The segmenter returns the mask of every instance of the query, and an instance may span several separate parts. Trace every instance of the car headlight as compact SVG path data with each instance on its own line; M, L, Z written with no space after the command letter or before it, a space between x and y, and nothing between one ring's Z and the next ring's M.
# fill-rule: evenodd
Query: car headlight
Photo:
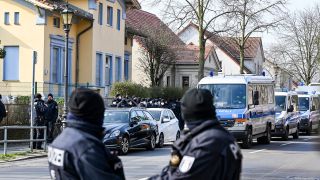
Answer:
M120 131L118 130L116 130L112 132L110 136L111 137L116 137L120 135Z
M284 118L278 118L280 119L276 119L276 123L274 124L279 125L284 124Z

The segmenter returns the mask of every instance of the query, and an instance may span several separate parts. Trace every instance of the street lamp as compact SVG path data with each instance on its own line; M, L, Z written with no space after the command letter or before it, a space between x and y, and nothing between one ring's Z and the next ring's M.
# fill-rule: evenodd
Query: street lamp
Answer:
M65 129L66 125L67 116L68 112L68 106L67 108L68 102L68 69L69 67L68 62L69 52L68 47L69 43L69 34L72 24L73 11L69 9L68 4L67 4L65 9L62 11L63 25L66 38L65 43L65 57L64 76L64 99L63 118L62 122L63 126L63 129Z

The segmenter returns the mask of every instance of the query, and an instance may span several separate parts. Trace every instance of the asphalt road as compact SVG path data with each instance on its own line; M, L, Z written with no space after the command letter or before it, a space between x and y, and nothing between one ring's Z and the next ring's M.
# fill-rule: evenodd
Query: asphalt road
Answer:
M242 149L243 157L244 155L242 174L242 179L289 179L320 180L320 137L316 136L301 136L298 140L289 139L289 141L283 141L276 139L269 145L254 145L250 150ZM168 163L170 156L170 146L168 145L163 148L152 151L146 151L138 149L133 150L127 156L120 156L124 164L126 176L128 180L139 179L147 177L159 173L164 166ZM47 162L46 158L35 159L8 163L0 163L0 179L49 179Z

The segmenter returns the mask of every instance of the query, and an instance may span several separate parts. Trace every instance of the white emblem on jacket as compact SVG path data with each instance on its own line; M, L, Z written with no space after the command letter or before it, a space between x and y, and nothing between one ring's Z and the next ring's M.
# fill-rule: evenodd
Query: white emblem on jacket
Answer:
M64 157L65 152L66 151L55 148L49 146L48 149L48 161L54 165L58 166L63 167Z
M190 156L184 156L179 166L179 170L183 173L184 173L188 172L191 168L194 162L195 158Z

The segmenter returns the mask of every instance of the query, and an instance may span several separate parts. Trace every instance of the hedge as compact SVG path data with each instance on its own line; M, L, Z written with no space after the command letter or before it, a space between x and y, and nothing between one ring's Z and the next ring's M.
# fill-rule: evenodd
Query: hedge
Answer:
M130 82L118 82L114 84L110 93L111 96L116 96L116 94L120 94L123 96L132 96L144 98L155 98L174 99L180 99L183 95L186 90L186 89L179 88L173 87L152 87L148 88L138 84Z

